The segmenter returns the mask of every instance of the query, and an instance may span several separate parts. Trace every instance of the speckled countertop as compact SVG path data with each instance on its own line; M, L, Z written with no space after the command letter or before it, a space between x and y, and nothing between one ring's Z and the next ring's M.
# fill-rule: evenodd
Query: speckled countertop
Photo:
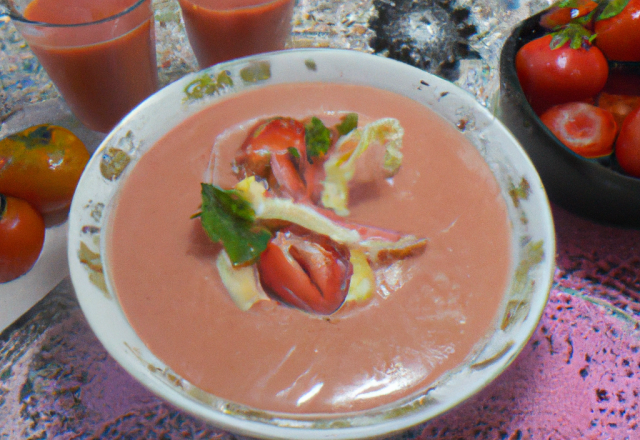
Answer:
M553 206L557 237L557 269L550 299L539 326L520 356L505 372L479 394L440 417L392 438L402 439L639 439L640 431L640 230L624 229L594 223ZM162 401L137 383L110 357L92 333L78 305L70 281L66 279L17 322L0 334L0 439L77 439L81 438L134 439L230 439L238 437L208 425ZM545 2L487 1L438 2L471 11L457 30L473 28L473 35L464 40L478 57L460 60L452 79L491 108L497 88L497 62L500 46L510 27L520 19L541 9ZM373 25L385 2L351 1L346 2L301 0L297 4L290 46L315 46L338 47L394 55L394 48L382 48L375 38L383 29ZM9 21L0 19L0 121L4 122L38 102L58 99L57 92ZM164 85L195 69L195 62L183 32L177 5L173 0L155 0L160 79ZM426 68L434 71L441 67L434 63Z

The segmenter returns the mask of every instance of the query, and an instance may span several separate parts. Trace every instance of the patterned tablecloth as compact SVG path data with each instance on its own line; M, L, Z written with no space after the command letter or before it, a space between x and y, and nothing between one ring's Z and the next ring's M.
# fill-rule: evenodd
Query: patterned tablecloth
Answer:
M553 206L557 235L557 268L550 299L540 323L524 351L507 370L479 394L440 417L393 437L399 439L640 439L640 230L629 230L594 223ZM78 305L69 279L64 280L29 312L0 334L0 439L91 438L171 439L176 438L229 439L238 437L208 425L162 401L138 384L110 357L92 333ZM545 6L544 2L504 1L427 2L452 11L460 32L474 57L462 56L456 72L440 71L471 92L482 102L491 107L497 88L497 61L500 45L515 22ZM379 11L390 3L359 1L348 2L299 0L296 10L291 46L320 46L348 48L372 52L381 46L376 40L385 29L377 20ZM9 21L0 19L0 105L0 121L5 121L17 112L29 112L30 104L56 98L58 94ZM172 0L156 0L158 63L163 85L194 69L196 64L185 38L177 6ZM394 56L402 52L390 47L381 49L383 55ZM412 37L420 38L419 29L414 26ZM440 67L433 64L424 68L436 71Z

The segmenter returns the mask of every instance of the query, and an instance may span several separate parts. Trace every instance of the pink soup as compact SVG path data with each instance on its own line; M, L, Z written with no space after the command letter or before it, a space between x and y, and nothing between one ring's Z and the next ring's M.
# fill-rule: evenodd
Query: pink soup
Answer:
M395 94L362 86L311 83L267 87L230 96L192 116L168 133L143 156L125 180L110 220L108 254L108 273L129 321L149 349L184 379L216 396L259 409L292 413L333 413L362 410L386 404L420 391L446 372L460 365L495 324L509 279L511 263L511 234L505 203L495 179L476 149L450 124L417 102ZM230 171L230 162L249 129L258 118L279 115L301 118L312 114L329 120L342 111L357 112L362 121L394 116L405 129L403 166L392 181L381 179L350 202L351 218L360 223L387 228L430 239L424 254L401 262L386 271L372 300L362 305L350 305L327 317L316 317L273 301L262 301L243 313L232 301L218 277L215 260L220 248L206 237L199 220L189 219L200 208L200 184L205 178L216 137L216 180L230 188L237 180Z

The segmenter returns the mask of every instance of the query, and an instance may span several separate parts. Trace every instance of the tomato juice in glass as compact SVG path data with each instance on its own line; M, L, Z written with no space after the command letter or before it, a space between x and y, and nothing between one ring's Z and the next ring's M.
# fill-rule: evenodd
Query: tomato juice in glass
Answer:
M190 43L201 69L220 62L249 55L283 49L291 30L291 20L293 12L294 0L179 0L187 34Z
M151 0L42 0L24 1L15 0L11 16L16 26L50 77L73 112L88 127L99 132L107 132L141 101L157 90L158 86L155 45L154 22Z

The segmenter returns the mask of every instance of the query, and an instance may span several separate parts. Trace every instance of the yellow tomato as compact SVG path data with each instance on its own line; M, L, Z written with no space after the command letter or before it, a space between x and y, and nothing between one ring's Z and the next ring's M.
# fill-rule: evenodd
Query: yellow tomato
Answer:
M89 159L90 155L82 141L69 130L58 126L44 124L34 126L0 140L0 193L26 200L42 214L68 208L70 204L78 181Z

